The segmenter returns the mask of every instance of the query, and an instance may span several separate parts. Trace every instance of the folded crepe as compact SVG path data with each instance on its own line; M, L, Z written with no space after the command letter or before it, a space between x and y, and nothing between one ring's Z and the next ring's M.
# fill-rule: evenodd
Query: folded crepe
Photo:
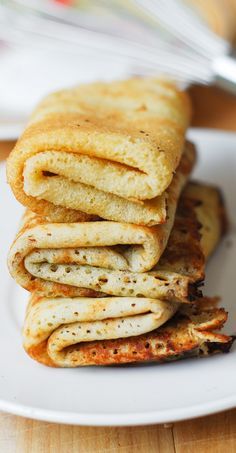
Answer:
M206 258L212 254L219 240L226 232L228 228L228 221L226 212L225 201L222 193L219 188L209 185L204 185L191 181L187 189L189 198L196 201L195 210L196 210L198 219L201 225L201 244L203 252Z
M208 251L214 247L220 238L223 206L217 189L203 185L189 184L182 194L178 208L173 228L166 248L157 265L150 272L136 272L138 263L143 263L145 256L152 252L152 241L148 242L147 235L143 236L138 226L117 224L107 221L66 224L55 224L45 223L45 219L33 216L24 225L12 246L9 256L9 269L15 281L28 290L47 297L103 297L107 295L121 297L141 297L172 301L188 302L201 295L199 287L204 277L206 259L202 251L202 243L209 243ZM202 230L202 238L197 214L201 214ZM159 226L146 229L147 234L154 228L157 235ZM144 242L141 246L140 236ZM215 196L207 196L208 192ZM204 239L207 230L207 240ZM203 227L207 222L207 228ZM142 269L140 264L138 270Z
M216 300L208 298L197 300L195 306L171 301L173 296L169 290L170 299L165 301L147 296L143 297L99 297L39 297L35 291L31 296L24 324L23 335L24 348L31 357L45 365L63 367L72 367L88 365L105 365L135 362L156 361L160 362L197 355L207 355L217 352L225 352L229 350L233 341L232 337L214 333L213 329L220 329L228 317L225 311L214 307ZM216 188L194 183L187 186L181 198L172 232L166 250L157 267L168 266L192 277L204 273L205 258L213 251L225 228L225 218L222 198ZM149 277L153 272L149 272L137 275ZM201 225L197 219L196 210L201 218ZM177 291L179 279L173 291ZM146 290L144 282L142 290ZM157 280L157 286L162 282ZM203 246L205 257L201 249Z
M56 225L51 226L54 232L58 231L58 234L53 234L49 245L55 248L58 243L57 236L61 242L66 230L71 234L66 236L66 245L73 248L73 241L76 241L77 246L86 247L85 251L80 247L79 254L86 254L86 258L85 262L99 266L118 269L129 269L138 272L144 272L151 269L158 261L166 246L174 221L178 200L181 192L192 170L196 157L196 153L193 145L189 144L188 148L182 157L175 175L167 191L167 200L168 218L165 224L151 227L116 222L100 221L85 223L85 222ZM30 232L31 227L41 224L49 224L45 218L41 218L33 214L28 211L24 219L22 229L19 235L21 236L21 242L25 240L25 235L20 234L28 229L27 236L32 239ZM44 227L41 227L35 231L38 236L43 238L45 235ZM123 254L118 251L117 247L114 249L116 245L129 246L129 250L123 250ZM68 238L72 242L68 244ZM48 231L47 236L51 236ZM112 246L112 251L108 248Z
M31 121L9 157L7 167L8 180L17 199L24 205L40 215L57 222L80 222L94 219L98 216L104 219L120 222L148 225L163 223L166 218L166 191L179 164L184 149L185 133L190 121L190 101L186 94L180 91L173 85L160 80L139 78L109 83L97 83L59 92L48 96L39 106L33 115Z
M46 299L38 299L33 296L29 304L23 332L25 350L34 359L48 366L63 367L73 367L91 365L107 365L137 362L153 361L162 362L193 356L209 355L218 352L228 352L234 339L229 336L212 332L220 329L227 319L227 314L223 308L205 308L189 306L183 312L179 311L172 319L160 327L177 309L170 304L152 300L133 298L128 299L118 298L97 299L96 303L90 300L77 298L70 300L62 299L58 301ZM129 310L128 304L136 306Z

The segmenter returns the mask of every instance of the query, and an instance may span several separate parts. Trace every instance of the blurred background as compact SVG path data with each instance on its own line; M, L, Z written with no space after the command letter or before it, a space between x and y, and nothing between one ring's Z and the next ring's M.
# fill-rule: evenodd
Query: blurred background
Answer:
M198 125L200 115L204 126L204 118L213 115L213 125L222 124L221 103L232 108L233 122L236 122L236 62L235 57L236 29L236 0L76 0L0 0L0 140L14 140L22 130L30 113L40 99L48 92L83 82L147 75L163 75L175 80L180 86L190 90L196 109L196 116L193 122ZM205 98L204 109L201 110L201 95ZM235 129L236 125L229 122L228 129Z

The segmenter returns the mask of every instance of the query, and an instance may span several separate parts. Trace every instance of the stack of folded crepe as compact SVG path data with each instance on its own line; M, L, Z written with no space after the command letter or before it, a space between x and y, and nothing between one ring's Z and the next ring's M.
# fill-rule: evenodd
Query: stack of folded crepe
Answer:
M227 312L214 306L215 299L203 298L199 287L204 279L206 258L213 252L225 229L225 210L218 189L202 184L188 182L196 157L195 147L184 139L190 119L191 110L188 96L169 83L153 79L131 79L127 81L87 85L48 96L35 111L27 128L9 157L7 169L8 180L16 197L27 209L19 231L9 253L9 268L14 280L31 293L23 329L24 347L30 356L48 366L71 367L83 365L104 365L134 362L171 360L189 355L205 355L230 349L233 338L213 331L222 327L227 318Z

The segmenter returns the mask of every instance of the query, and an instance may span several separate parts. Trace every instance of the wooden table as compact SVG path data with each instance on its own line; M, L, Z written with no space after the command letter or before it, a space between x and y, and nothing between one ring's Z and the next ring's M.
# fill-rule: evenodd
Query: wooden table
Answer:
M141 427L121 428L98 428L61 425L35 421L7 414L0 413L0 453L113 453L117 452L126 453L230 453L236 453L236 409L215 415L173 424L169 426L155 425ZM195 112L192 125L197 126L219 128L227 130L236 130L236 97L232 97L216 89L193 87L190 91L193 101ZM0 143L0 152L1 158L5 158L13 146L12 142Z

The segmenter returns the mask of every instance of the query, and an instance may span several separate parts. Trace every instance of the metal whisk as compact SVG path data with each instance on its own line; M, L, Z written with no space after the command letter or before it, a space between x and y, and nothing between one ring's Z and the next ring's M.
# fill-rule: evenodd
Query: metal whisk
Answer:
M193 83L208 84L216 83L231 91L236 92L236 62L230 55L231 51L230 44L210 31L198 18L191 9L187 8L180 0L135 0L126 2L101 0L97 2L90 1L92 8L88 10L78 10L74 8L66 8L61 5L43 0L2 0L0 8L0 39L14 46L18 45L31 46L37 48L59 48L78 55L85 54L91 58L99 53L104 56L114 59L120 58L128 63L130 73L143 75L152 74L164 74L180 82L187 84Z

